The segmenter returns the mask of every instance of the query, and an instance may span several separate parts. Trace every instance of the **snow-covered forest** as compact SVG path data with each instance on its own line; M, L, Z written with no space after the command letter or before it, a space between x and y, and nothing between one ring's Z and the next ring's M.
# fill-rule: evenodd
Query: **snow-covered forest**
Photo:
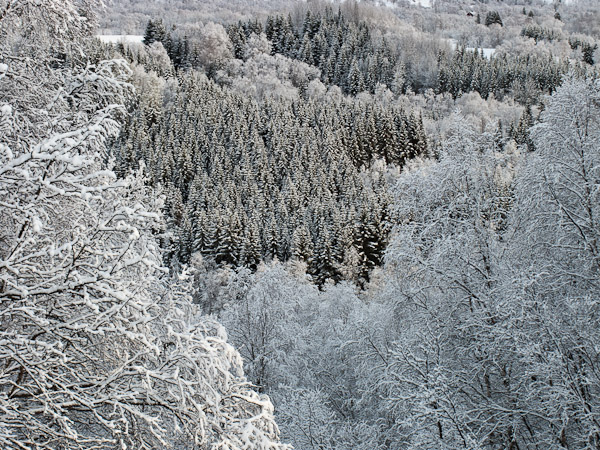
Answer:
M336 1L0 0L0 448L10 450L389 450L600 450L600 4L595 0L442 0Z

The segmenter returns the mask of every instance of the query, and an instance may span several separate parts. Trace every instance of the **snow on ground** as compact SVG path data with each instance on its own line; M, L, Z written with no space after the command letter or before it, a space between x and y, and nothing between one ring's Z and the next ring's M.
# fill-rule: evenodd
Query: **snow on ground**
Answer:
M132 43L142 43L143 39L143 35L96 35L102 42L109 43L127 42Z
M391 9L397 9L398 5L392 0L375 0L374 3L377 6L382 6ZM431 8L432 0L409 0L413 5L417 5L426 8ZM343 2L344 0L340 0Z
M431 2L432 4L432 0L412 0L413 3L418 4L422 7L426 8L430 8L432 7Z
M495 54L496 50L495 48L483 48L479 50L481 50L483 51L484 57L489 59ZM473 50L475 49L468 48L468 50Z
M383 6L387 8L393 9L397 8L397 5L394 3L388 0L384 0L383 2L377 2L376 4L379 6Z
M483 54L485 58L489 59L495 54L496 50L495 48L480 48L466 47L467 52L468 51L476 51L478 52L483 51ZM454 51L457 48L458 44L456 40L454 39L446 39L446 40L451 46Z

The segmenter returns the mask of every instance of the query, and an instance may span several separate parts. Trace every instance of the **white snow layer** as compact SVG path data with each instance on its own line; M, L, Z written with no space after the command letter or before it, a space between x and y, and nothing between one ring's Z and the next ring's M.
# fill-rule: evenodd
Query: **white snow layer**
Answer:
M109 43L127 42L134 43L142 43L143 39L143 35L96 35L102 42Z

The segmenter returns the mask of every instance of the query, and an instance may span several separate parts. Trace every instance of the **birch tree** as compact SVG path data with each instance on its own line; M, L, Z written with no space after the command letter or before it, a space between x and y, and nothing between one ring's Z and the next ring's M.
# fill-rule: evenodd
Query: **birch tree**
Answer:
M600 86L597 80L568 78L548 101L540 123L531 130L536 152L530 156L518 181L518 217L522 230L513 255L521 275L514 294L528 319L528 326L523 326L513 335L519 338L521 346L520 362L530 376L526 393L527 403L540 414L535 423L536 441L548 448L600 448L600 401L598 309L600 264L599 251L600 226L598 219L600 204Z
M8 449L129 449L182 448L196 449L281 448L269 399L254 393L245 379L239 354L227 342L223 327L201 316L190 301L190 289L185 274L173 281L161 267L161 256L153 237L163 229L160 213L162 199L146 189L142 170L126 179L118 179L107 167L107 141L116 136L131 87L127 82L131 71L123 61L89 60L83 51L90 18L82 15L93 3L62 1L0 1L0 225L0 447Z

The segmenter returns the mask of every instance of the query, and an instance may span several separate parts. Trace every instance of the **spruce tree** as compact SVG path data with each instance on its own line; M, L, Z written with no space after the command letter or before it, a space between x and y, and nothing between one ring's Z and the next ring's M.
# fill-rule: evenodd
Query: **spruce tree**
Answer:
M496 11L489 11L486 15L485 21L485 25L489 27L490 26L494 24L498 24L503 27L503 23L499 13Z

